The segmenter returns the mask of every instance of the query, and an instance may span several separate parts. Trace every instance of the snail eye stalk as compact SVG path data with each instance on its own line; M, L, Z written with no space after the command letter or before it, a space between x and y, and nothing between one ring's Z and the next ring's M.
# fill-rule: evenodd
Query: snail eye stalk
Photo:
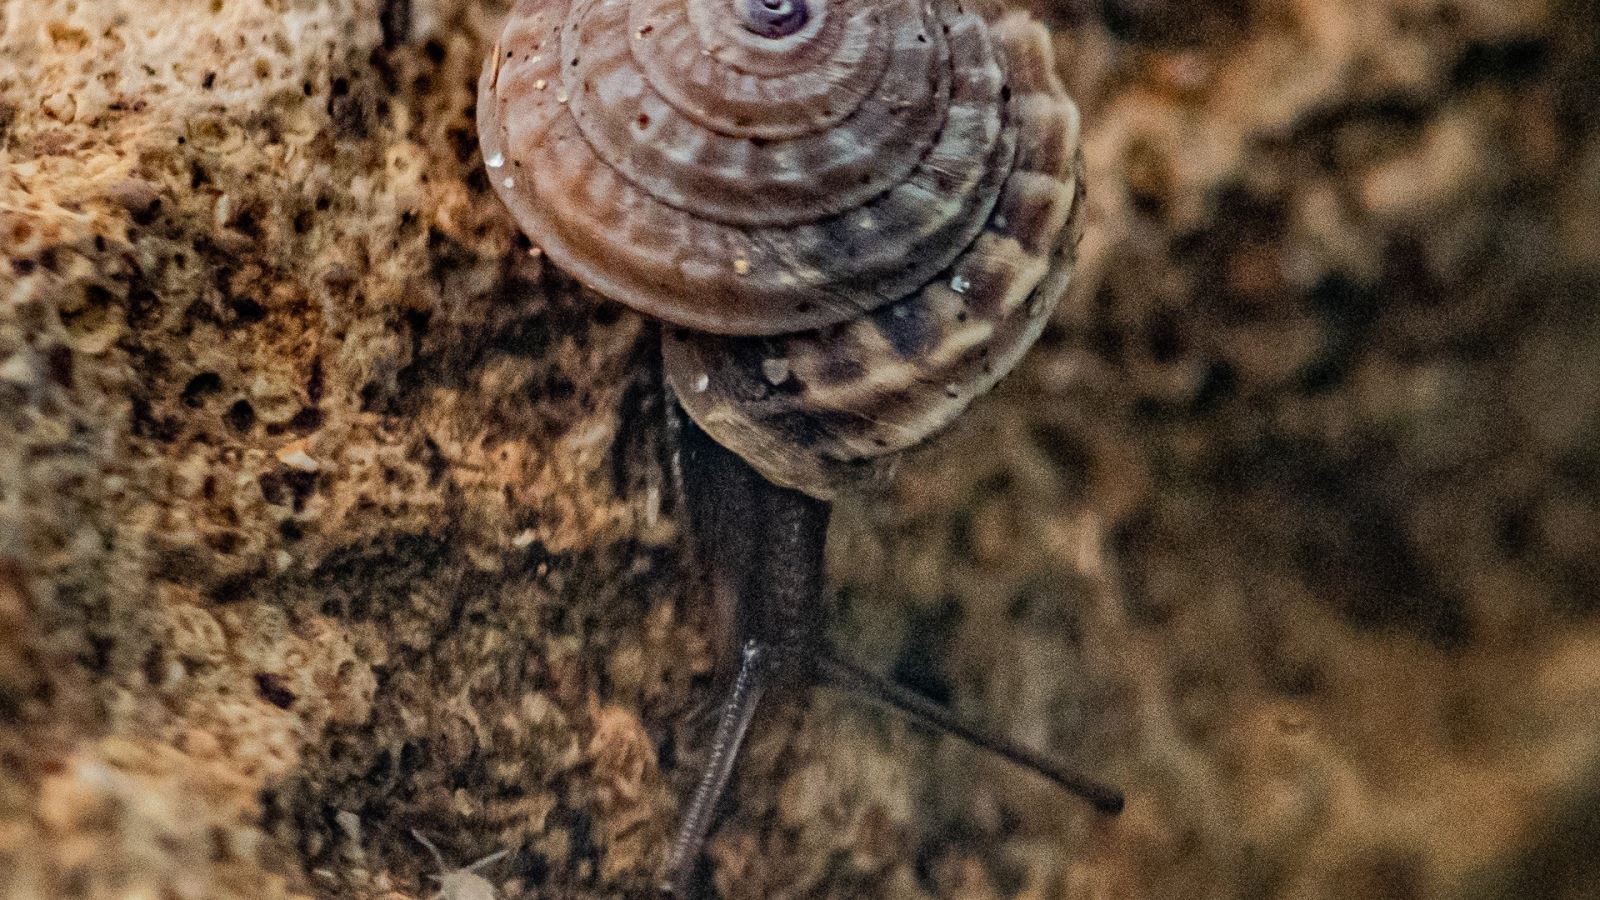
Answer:
M765 697L774 692L795 693L823 682L890 706L935 729L1000 756L1087 800L1102 814L1120 813L1125 801L1119 790L1074 772L998 734L962 720L943 707L841 657L825 640L828 609L824 588L823 564L830 504L770 482L680 413L682 479L700 560L719 605L733 614L729 639L738 642L738 668L724 696L709 755L673 843L663 894L680 898L690 896L699 859L750 724Z
M947 709L918 694L836 655L829 647L819 662L820 674L830 683L892 707L931 728L963 740L974 746L1000 756L1055 783L1063 789L1086 800L1101 814L1118 815L1126 803L1121 791L1066 769L1043 756L990 731L978 727L955 716Z

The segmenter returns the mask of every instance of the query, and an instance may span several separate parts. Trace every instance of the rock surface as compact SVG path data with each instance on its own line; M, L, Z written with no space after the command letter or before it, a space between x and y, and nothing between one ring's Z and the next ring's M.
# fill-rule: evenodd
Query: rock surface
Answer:
M1600 753L1600 123L1595 0L1298 0L1288 3L1062 0L1050 7L1070 85L1084 108L1093 211L1077 286L1037 352L952 435L906 463L892 491L841 508L832 551L842 645L962 711L1125 785L1130 809L1106 822L1013 769L829 694L764 721L711 854L728 897L1581 897L1596 893ZM6 0L0 4L0 897L418 897L437 891L423 834L456 866L508 849L482 871L506 897L628 897L650 884L699 747L689 722L711 664L705 611L683 556L645 325L581 292L520 239L488 191L470 122L476 73L502 7L446 0Z

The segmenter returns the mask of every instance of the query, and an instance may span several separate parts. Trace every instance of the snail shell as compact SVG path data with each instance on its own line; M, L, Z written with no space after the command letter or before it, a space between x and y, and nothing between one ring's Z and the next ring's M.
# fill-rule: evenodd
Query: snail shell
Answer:
M668 376L684 407L700 426L775 482L825 498L941 429L1010 369L1036 338L1070 278L1082 189L1077 110L1058 79L1047 33L1026 13L955 0L519 0L480 81L479 132L491 182L524 231L553 261L595 291L665 322L663 353Z

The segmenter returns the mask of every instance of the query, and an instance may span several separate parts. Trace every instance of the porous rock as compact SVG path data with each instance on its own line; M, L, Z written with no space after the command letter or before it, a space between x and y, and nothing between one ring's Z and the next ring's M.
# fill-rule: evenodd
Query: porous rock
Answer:
M845 503L832 552L846 648L969 714L1124 785L1130 809L1106 821L1012 769L833 696L771 714L754 737L731 815L709 849L725 896L1526 896L1592 889L1600 643L1596 560L1600 155L1593 1L1363 0L1204 4L1062 0L1050 8L1069 85L1084 108L1092 211L1073 294L1028 362L950 436L907 462L891 492ZM650 884L699 745L687 722L710 665L705 611L681 546L646 324L580 290L538 258L488 192L470 123L476 72L503 7L450 0L9 1L0 5L0 894L9 897L415 897L433 892L417 829L459 863L510 850L483 873L508 896L622 896Z

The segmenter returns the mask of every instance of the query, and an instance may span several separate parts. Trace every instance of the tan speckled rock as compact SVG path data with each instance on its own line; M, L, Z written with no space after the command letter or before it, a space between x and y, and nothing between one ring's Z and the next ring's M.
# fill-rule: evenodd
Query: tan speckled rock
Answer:
M1594 0L1304 0L1292 3L1060 0L1053 8L1069 85L1083 104L1092 211L1078 291L1018 373L937 448L909 462L892 492L840 510L834 560L848 649L1026 741L1120 780L1132 797L1124 817L1107 823L1010 768L833 696L770 716L752 742L735 809L711 845L718 887L733 897L1505 897L1594 895L1594 773L1600 769L1600 496L1600 359L1599 122ZM682 565L645 325L615 306L599 306L529 251L486 186L471 127L475 76L502 7L449 0L0 0L0 898L426 897L435 866L413 828L457 864L511 850L484 872L509 897L621 897L649 883L698 746L685 722L709 665L704 610Z
M0 734L8 751L0 890L6 896L260 896L419 887L414 826L452 850L552 840L578 816L639 822L641 809L671 811L670 792L652 766L625 797L589 813L587 773L548 783L583 763L599 694L608 645L625 640L648 654L611 701L667 722L699 657L659 651L697 643L673 615L675 594L635 586L672 561L648 426L649 387L638 379L637 320L602 314L530 256L482 190L467 107L485 11L417 6L414 35L386 37L377 3L16 3L0 12L0 462L0 554L8 572ZM610 868L636 871L653 830L637 828ZM355 814L364 848L334 820L338 810ZM198 842L161 836L172 828L199 829ZM138 767L106 742L139 747Z

